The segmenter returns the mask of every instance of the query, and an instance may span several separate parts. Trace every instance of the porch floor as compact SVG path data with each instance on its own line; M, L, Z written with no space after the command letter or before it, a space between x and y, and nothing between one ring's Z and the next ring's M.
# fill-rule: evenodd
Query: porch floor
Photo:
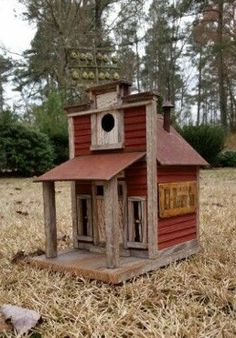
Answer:
M94 279L113 284L118 284L134 277L168 264L176 260L181 259L198 252L199 250L199 245L189 250L183 250L174 255L169 255L155 259L145 259L131 256L129 257L120 257L120 267L115 269L108 269L106 266L106 257L104 254L92 253L86 250L76 249L69 249L62 252L59 252L57 258L46 258L45 255L30 258L29 263L35 267L51 269L50 270L64 273L68 272L78 276L93 280Z

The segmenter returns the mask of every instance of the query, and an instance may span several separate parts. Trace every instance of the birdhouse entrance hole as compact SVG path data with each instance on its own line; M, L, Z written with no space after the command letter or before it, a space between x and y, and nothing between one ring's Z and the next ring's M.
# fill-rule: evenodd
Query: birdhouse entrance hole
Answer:
M104 115L101 122L103 130L107 132L109 132L114 128L115 124L115 120L112 114L108 113L109 114Z

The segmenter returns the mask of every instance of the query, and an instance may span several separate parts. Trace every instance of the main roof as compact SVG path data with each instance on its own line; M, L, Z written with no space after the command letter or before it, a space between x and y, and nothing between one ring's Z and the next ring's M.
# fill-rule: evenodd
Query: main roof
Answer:
M163 119L162 115L158 115L157 124L157 159L160 165L187 165L200 166L204 166L209 165L184 139L173 127L170 128L170 132L165 131L163 127Z

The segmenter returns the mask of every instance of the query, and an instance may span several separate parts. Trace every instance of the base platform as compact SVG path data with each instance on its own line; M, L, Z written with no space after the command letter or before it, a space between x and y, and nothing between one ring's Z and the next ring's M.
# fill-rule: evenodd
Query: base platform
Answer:
M129 257L120 257L120 267L115 269L108 269L106 266L106 257L104 254L92 253L86 250L70 249L58 253L57 258L46 258L45 255L29 258L28 262L32 265L39 268L45 268L54 271L66 273L68 272L74 275L89 279L102 281L108 283L117 284L147 272L155 270L162 266L168 265L173 262L187 257L200 251L200 247L196 245L187 250L183 250L167 255L161 255L155 259L145 259L131 256Z

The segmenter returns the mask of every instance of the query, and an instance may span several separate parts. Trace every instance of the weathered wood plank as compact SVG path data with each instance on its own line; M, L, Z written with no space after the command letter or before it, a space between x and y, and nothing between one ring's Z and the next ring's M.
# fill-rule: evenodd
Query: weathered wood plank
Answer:
M157 256L158 246L158 214L157 191L157 161L156 157L157 151L157 120L156 101L153 99L152 103L146 106L146 140L147 154L146 158L147 164L147 209L148 231L148 246L149 258L153 259Z
M74 158L75 151L74 134L74 122L72 117L69 117L68 120L68 127L69 143L69 157L70 159Z
M80 111L68 114L68 117L82 116L86 115L95 114L107 111L111 111L122 110L128 108L143 106L147 105L152 104L153 100L148 100L146 101L138 102L112 106L101 109L93 109L84 111Z
M118 200L117 181L117 177L113 177L110 181L105 183L104 188L105 216L106 238L106 248L107 268L115 268L119 267L119 227L119 222L118 215L119 209Z
M46 257L49 258L53 258L57 257L57 237L56 218L55 197L55 183L53 182L43 182L43 191L44 213L44 223L45 227L46 245Z

